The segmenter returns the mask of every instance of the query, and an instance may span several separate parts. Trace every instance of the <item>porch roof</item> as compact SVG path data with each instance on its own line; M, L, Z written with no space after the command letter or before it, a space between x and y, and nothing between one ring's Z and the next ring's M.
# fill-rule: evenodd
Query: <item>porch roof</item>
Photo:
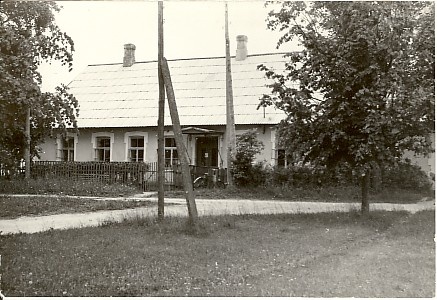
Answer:
M182 133L187 134L195 135L198 134L204 135L207 134L223 134L223 132L209 129L196 127L191 126L182 129Z
M78 128L139 127L157 127L158 96L157 61L135 63L130 67L123 67L123 64L112 64L90 65L69 84L70 90L78 100L80 112L78 119ZM215 58L181 59L168 61L172 78L181 124L183 126L221 125L226 124L226 93L225 58L220 56ZM259 55L249 55L244 61L236 61L234 56L231 61L232 65L233 93L235 124L276 124L286 116L282 111L270 107L257 109L260 97L271 92L265 85L271 83L256 66L263 64L278 70L283 70L286 59L283 54L261 54ZM165 125L172 125L167 103L166 102L165 115Z

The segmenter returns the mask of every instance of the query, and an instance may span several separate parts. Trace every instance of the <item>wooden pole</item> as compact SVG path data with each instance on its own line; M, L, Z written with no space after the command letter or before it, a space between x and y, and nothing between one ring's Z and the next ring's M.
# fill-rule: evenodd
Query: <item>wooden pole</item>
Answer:
M165 169L164 146L164 120L165 98L165 91L164 82L162 74L162 70L163 48L164 45L163 40L163 1L159 1L158 4L158 78L159 92L158 115L158 220L161 221L164 219L164 197Z
M31 168L30 170L31 161L30 157L31 157L30 151L31 145L31 141L30 122L30 108L31 107L27 108L26 117L25 134L26 142L24 154L25 158L25 178L26 180L30 179L30 174Z
M179 158L181 165L183 182L185 193L190 223L195 226L197 226L198 220L198 215L195 201L193 188L186 148L184 144L180 122L172 82L167 60L163 57L162 62L162 73L166 90L170 113L173 125L173 129Z
M230 47L229 35L228 22L228 9L227 2L225 2L225 31L226 53L226 126L227 156L227 179L229 186L233 186L234 184L232 175L231 171L232 167L232 161L234 157L236 148L235 125L233 99L232 73L231 75Z

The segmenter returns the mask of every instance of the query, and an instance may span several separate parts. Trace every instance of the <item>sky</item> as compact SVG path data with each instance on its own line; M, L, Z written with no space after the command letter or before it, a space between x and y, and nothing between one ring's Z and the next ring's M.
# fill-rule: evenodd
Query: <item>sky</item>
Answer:
M123 58L125 43L132 43L136 45L136 62L157 60L158 26L158 6L157 1L124 1L57 1L59 5L63 7L60 13L55 13L55 20L60 29L72 37L75 49L73 56L73 72L68 72L67 67L62 67L59 63L45 64L39 68L43 77L43 91L53 91L54 87L62 83L67 84L90 64L121 63ZM176 1L164 1L164 56L168 59L191 58L225 56L225 5L223 1ZM276 45L281 33L268 30L265 19L271 8L264 6L264 1L228 1L230 49L231 55L235 55L236 45L236 36L242 34L248 36L248 54L256 54L293 51L298 49L295 44L286 44L277 49Z

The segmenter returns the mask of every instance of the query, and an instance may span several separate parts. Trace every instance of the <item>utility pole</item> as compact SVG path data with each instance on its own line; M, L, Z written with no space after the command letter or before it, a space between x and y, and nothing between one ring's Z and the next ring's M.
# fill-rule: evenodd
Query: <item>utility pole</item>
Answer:
M167 61L164 57L162 63L162 73L166 90L170 113L172 121L174 135L178 152L178 156L180 160L185 194L189 217L189 223L197 229L198 221L198 214L194 196L191 174L189 165L187 152L183 140L182 132L175 97L174 90L172 84L171 77Z
M230 48L229 34L228 23L228 6L226 1L225 3L225 31L226 53L226 130L227 152L227 180L229 185L232 186L234 185L233 179L231 171L232 161L234 157L236 148L235 125L234 112L233 97L232 76L231 71Z
M163 77L162 72L162 65L164 44L163 39L163 1L159 1L158 4L158 79L159 91L158 114L158 220L163 222L164 216L164 193L165 171L164 146L164 120L165 98L165 90Z
M30 107L27 108L26 116L25 135L26 142L24 154L25 158L25 178L26 180L30 179L31 163L30 154L31 142L30 123Z

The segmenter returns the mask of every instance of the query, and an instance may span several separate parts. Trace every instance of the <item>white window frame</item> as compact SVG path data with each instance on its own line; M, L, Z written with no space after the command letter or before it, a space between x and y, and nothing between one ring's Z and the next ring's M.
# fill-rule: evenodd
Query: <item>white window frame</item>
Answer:
M177 151L177 148L176 146L172 147L169 147L165 146L165 143L166 139L170 138L174 140L176 144L175 136L165 136L164 139L164 160L166 167L166 168L170 168L174 166L173 161L173 154L175 150ZM170 166L168 166L166 165L166 161L165 154L167 150L169 150L171 151ZM180 162L179 153L177 152L178 153L178 156L177 161Z
M62 153L63 149L64 151L63 144L64 137L68 138L72 138L74 139L73 146L73 150L74 154L73 157L73 161L77 161L77 151L78 137L77 133L70 133L68 132L65 136L61 134L58 134L56 138L56 160L59 161L63 161L63 157Z
M271 143L271 165L276 166L277 166L277 148L276 135L276 131L275 129L271 127L271 135L270 139Z
M146 132L139 131L135 131L133 132L126 132L124 136L125 150L125 160L126 162L130 162L130 151L131 147L130 146L130 142L132 137L144 137L143 162L146 162L146 152L148 140L148 133Z
M97 138L108 137L110 138L110 157L109 161L112 162L113 160L113 152L114 137L114 133L110 132L99 132L95 133L92 133L91 137L92 149L92 156L94 161L98 161L96 156L97 142Z

